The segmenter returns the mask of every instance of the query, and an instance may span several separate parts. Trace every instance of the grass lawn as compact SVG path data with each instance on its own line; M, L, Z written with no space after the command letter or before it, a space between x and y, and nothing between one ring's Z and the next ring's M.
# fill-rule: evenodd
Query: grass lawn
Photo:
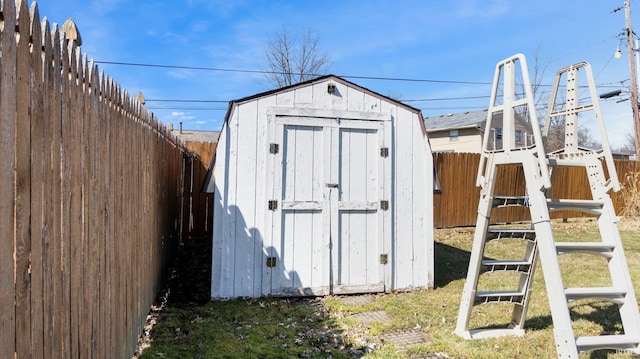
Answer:
M150 336L150 345L143 352L140 358L355 358L556 358L551 319L541 267L536 270L524 337L467 341L454 334L460 297L465 279L474 228L436 229L435 259L437 288L406 293L368 295L369 300L361 304L349 304L345 297L336 296L308 299L281 299L269 298L212 302L208 300L208 271L204 269L178 265L169 283L168 303L160 312ZM607 302L585 300L571 303L570 307L574 320L574 331L579 335L613 334L621 329L617 307ZM566 286L576 285L585 278L605 284L609 279L605 261L599 256L560 256ZM620 223L620 231L636 293L640 292L640 228L636 223ZM596 222L572 219L567 223L553 222L557 241L598 239ZM511 305L494 304L474 307L472 327L503 326L509 322ZM402 346L385 339L385 335L399 330L417 330L423 333L426 340L419 344ZM630 354L611 351L582 353L581 358L628 358ZM357 313L374 313L385 312L387 320L362 322ZM179 256L178 264L202 262L207 260L187 252ZM517 250L517 244L493 248L490 255L501 256ZM503 282L503 277L489 279L488 284ZM200 248L195 251L203 256L207 252Z

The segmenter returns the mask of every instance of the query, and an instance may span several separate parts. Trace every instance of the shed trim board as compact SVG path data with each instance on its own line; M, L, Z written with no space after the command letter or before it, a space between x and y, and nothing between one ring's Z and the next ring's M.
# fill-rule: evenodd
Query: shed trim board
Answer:
M212 162L212 181L206 185L214 194L213 242L211 295L213 299L270 296L297 296L376 292L433 287L433 159L420 111L331 75L301 84L231 102ZM335 94L327 93L327 83L335 84Z
M300 117L321 118L348 119L378 121L391 121L391 114L387 113L377 113L354 111L348 111L332 109L319 109L300 107L293 108L287 107L271 107L267 109L267 113L275 114L279 116L289 116Z

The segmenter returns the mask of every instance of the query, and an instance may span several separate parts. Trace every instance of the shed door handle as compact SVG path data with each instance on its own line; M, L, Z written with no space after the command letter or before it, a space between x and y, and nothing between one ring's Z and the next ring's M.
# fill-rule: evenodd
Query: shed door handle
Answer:
M339 185L337 184L332 183L328 183L325 185L329 188L339 188Z

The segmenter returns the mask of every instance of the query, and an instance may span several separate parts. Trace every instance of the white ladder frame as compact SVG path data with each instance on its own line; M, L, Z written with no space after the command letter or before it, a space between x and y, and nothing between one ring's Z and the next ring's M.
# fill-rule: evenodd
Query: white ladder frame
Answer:
M630 351L635 356L640 355L640 315L616 223L617 219L608 191L620 189L600 110L589 63L580 63L559 70L556 76L543 137L536 116L530 81L524 56L519 54L497 63L476 184L481 187L476 228L467 277L462 295L456 330L457 334L468 339L495 337L507 335L523 336L527 308L531 293L531 284L535 271L531 268L526 279L521 276L518 290L525 296L519 302L514 301L515 306L510 327L503 329L469 330L471 311L478 297L477 287L482 267L488 262L483 259L491 212L496 198L494 194L497 166L505 164L521 164L525 175L527 196L526 200L530 210L532 226L535 232L535 245L527 244L525 256L535 264L536 254L540 256L553 322L553 329L558 357L575 359L580 352L606 348ZM575 337L568 305L571 301L588 298L606 299L618 305L625 335L614 335ZM607 257L613 286L604 288L565 288L557 255L576 252L589 253ZM602 242L577 242L555 243L549 214L549 210L575 210L597 215ZM549 166L580 166L586 168L593 200L546 199L552 184L552 172ZM595 113L602 139L603 150L598 151L581 149L578 145L578 114L592 109ZM526 148L515 148L515 113L518 106L526 106L533 128L534 144ZM564 115L566 136L564 149L548 155L544 151L543 139L548 135L551 118ZM489 138L494 113L503 112L503 148L499 150L488 150ZM578 72L582 69L586 72L589 85L591 103L583 106L578 99ZM560 79L563 74L567 74L567 94L564 108L557 110L556 103ZM515 73L519 62L525 93L524 98L516 98ZM497 104L500 74L504 75L503 104ZM610 178L604 176L603 160ZM493 296L500 297L502 293L497 290Z

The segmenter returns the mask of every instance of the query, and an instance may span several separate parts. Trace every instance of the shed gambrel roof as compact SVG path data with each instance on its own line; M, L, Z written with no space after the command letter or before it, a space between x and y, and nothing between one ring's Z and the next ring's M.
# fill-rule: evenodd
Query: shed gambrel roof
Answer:
M383 95L368 89L335 75L330 74L299 83L284 87L271 90L246 97L230 101L224 122L227 123L230 115L237 104L239 104L261 98L293 90L297 88L304 87L329 80L333 81L358 90L385 101L393 103L408 110L417 114L418 114L424 125L424 120L423 120L421 110L408 105L390 97Z
M472 128L476 127L483 131L485 122L486 124L488 110L484 109L485 110L480 110L429 117L424 118L425 125L427 132L433 132L454 129Z
M229 121L236 107L241 104L257 100L266 97L275 95L300 88L315 85L313 84L329 81L339 83L362 92L386 102L391 103L408 111L416 114L421 128L422 133L426 138L427 134L427 130L425 127L425 122L421 110L384 95L378 93L346 80L338 76L330 74L288 86L267 91L238 99L229 101L228 107L220 133L224 131L224 127L228 126ZM216 157L215 152L210 162L208 171L200 191L207 193L212 193L213 189L213 169L215 165ZM219 150L216 146L216 152Z

